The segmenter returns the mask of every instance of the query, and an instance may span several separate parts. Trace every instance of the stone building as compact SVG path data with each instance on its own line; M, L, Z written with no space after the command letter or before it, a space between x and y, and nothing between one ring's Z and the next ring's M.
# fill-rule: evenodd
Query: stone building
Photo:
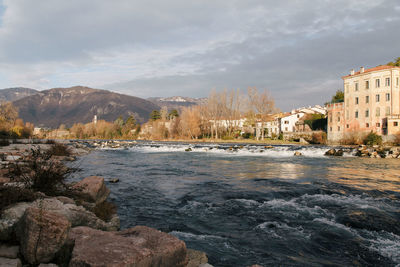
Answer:
M327 104L328 114L328 141L333 142L337 142L352 135L357 135L369 133L371 131L383 136L387 139L400 131L400 100L399 85L400 67L384 65L368 69L361 68L357 73L353 69L349 75L342 77L344 84L344 103Z

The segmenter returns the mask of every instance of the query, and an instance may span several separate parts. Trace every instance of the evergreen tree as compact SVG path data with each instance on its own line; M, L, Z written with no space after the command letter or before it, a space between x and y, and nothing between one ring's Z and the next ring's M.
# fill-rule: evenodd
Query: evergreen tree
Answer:
M159 111L157 110L153 110L150 115L150 120L155 121L161 119L161 115Z

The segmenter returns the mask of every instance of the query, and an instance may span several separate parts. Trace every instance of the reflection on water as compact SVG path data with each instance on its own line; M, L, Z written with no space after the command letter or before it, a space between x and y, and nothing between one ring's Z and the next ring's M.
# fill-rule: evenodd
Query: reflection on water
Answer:
M328 170L326 178L330 181L336 183L341 184L362 190L372 190L387 191L400 192L400 182L399 161L395 159L376 160L376 159L353 159L344 161L342 165L327 167Z
M175 235L185 241L188 247L205 251L214 266L245 266L256 264L267 266L355 266L395 266L400 263L400 160L384 159L362 159L349 156L344 158L329 158L322 156L326 148L300 147L277 147L265 152L254 146L236 152L222 146L211 149L204 145L191 152L184 152L187 145L157 146L142 145L128 150L108 150L96 151L81 159L82 172L78 176L99 175L107 179L119 177L121 183L109 185L112 200L117 204L122 227L126 228L136 225L147 225ZM293 157L294 150L301 150L305 156Z

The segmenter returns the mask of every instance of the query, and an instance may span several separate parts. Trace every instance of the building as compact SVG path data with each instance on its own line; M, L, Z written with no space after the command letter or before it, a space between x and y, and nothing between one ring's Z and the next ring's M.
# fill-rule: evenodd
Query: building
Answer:
M355 134L364 134L372 131L380 135L389 137L400 132L400 102L399 83L400 67L384 65L368 69L361 68L357 73L353 69L349 75L342 77L344 86L344 103L328 104L328 141L336 142Z

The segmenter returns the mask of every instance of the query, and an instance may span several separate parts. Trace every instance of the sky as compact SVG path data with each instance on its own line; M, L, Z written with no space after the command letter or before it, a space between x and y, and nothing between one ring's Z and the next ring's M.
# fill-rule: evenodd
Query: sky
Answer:
M149 0L145 1L127 0L110 1L104 0L0 0L0 88L17 87L22 86L41 90L50 88L82 85L146 98L156 96L173 96L206 97L211 90L238 89L245 93L248 87L256 87L261 90L267 89L274 98L278 107L283 110L324 103L339 89L343 87L341 77L348 74L351 69L368 68L387 63L400 56L400 0L252 0L206 0L198 1L176 0Z

